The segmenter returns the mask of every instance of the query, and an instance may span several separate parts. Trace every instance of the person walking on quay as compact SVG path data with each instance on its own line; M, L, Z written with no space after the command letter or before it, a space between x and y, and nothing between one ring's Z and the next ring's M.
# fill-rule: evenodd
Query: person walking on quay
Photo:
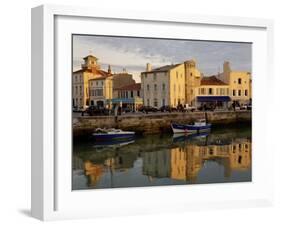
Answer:
M233 101L232 105L234 112L235 110L235 102Z

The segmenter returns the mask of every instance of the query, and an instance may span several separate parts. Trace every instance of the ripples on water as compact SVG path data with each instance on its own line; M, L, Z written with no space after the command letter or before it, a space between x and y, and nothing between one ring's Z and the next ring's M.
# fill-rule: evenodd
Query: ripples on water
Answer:
M76 142L73 147L72 181L73 189L129 187L164 185L196 184L230 182L242 182L251 181L251 126L238 127L223 129L213 129L210 134L206 134L191 137L181 136L176 137L170 134L152 135L148 135L136 137L136 139L120 143L114 143L98 144L92 141Z

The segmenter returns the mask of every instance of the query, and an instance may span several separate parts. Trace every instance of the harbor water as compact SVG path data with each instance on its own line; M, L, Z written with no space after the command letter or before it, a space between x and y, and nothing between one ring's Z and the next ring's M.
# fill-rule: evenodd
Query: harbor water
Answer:
M119 141L110 141L101 143L97 143L90 139L82 141L80 140L74 140L73 146L72 167L72 190L86 189L115 188L172 185L219 183L234 182L250 182L252 177L251 168L252 153L251 136L251 125L237 125L235 126L225 126L213 128L210 133L188 136L174 135L169 133L153 135L138 135L134 139Z

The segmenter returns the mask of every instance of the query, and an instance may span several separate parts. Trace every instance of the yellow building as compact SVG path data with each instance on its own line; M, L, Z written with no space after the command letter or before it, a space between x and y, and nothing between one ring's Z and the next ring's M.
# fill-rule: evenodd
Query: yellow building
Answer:
M110 108L110 103L113 97L113 84L112 75L111 75L107 73L103 73L105 74L101 75L89 80L89 90L90 96L89 94L90 104L91 106L94 105L96 106Z
M251 78L251 73L246 71L235 71L231 70L229 62L224 62L223 68L223 72L218 75L219 79L223 81L227 84L229 85L229 95L232 101L236 101L241 104L246 104L250 102L252 97L251 87L252 83Z
M74 72L73 73L72 83L73 85L72 93L73 103L73 107L77 109L78 110L85 109L88 105L89 107L89 97L90 99L89 90L89 80L103 75L108 72L103 71L100 69L100 65L98 63L98 58L92 55L89 55L83 58L84 62L81 66L81 69Z
M109 104L114 95L113 91L114 87L118 88L124 85L134 84L135 82L132 77L133 76L125 71L121 73L112 73L110 64L107 71L102 70L98 62L98 58L92 55L89 55L83 58L84 62L79 70L73 72L72 77L72 102L73 107L77 110L83 110L90 105L96 105L105 106Z
M227 108L230 101L229 92L229 85L220 80L215 76L208 76L210 77L205 77L201 78L200 84L201 85L194 89L195 91L195 102L197 107L211 107L220 109L221 108Z
M185 98L186 104L188 104L190 106L195 106L197 93L198 89L196 89L200 86L201 76L201 72L197 69L195 60L189 60L191 61L186 61L184 62L185 70Z
M144 106L152 106L158 108L167 105L171 106L176 107L180 104L185 104L185 69L184 64L168 65L154 69L152 69L150 64L148 64L146 71L141 73L142 88L143 92Z

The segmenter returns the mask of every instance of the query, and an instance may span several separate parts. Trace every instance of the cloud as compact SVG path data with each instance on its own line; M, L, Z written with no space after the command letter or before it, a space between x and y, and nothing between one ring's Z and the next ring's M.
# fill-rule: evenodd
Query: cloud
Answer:
M74 69L79 69L82 62L82 58L90 53L98 57L100 62L104 69L106 69L108 64L112 65L112 69L116 72L126 68L128 72L134 72L136 75L145 70L146 63L150 62L155 67L173 63L179 63L189 59L195 59L201 72L207 75L216 74L220 68L222 71L222 65L225 60L231 61L231 67L235 70L242 70L251 71L251 44L247 43L219 42L208 41L176 40L141 38L134 38L101 36L75 35L73 38L73 63Z

